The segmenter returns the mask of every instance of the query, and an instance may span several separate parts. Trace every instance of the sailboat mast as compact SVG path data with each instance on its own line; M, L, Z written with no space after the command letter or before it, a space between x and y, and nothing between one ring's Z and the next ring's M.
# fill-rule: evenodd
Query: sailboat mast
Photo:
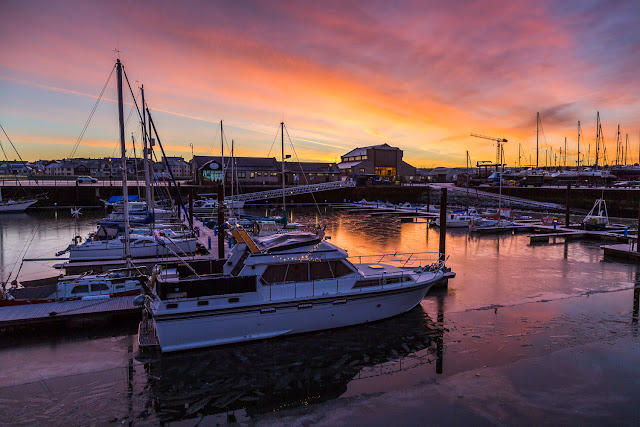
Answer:
M578 121L578 152L577 156L578 156L577 161L577 165L579 168L580 164L580 127L580 121Z
M231 149L231 171L230 175L231 179L231 199L230 203L231 205L231 211L233 214L234 210L234 180L235 182L234 175L234 164L235 160L234 153L234 141L232 138Z
M599 112L597 112L597 132L596 137L595 158L595 166L597 170L598 164L599 152L600 132L600 121Z
M123 106L122 79L122 64L118 58L116 65L117 69L117 83L118 103L119 127L121 151L122 173L122 187L123 197L124 219L124 236L125 250L124 254L128 265L130 261L130 254L129 217L128 195L127 180L126 148L125 143L125 132Z
M286 206L285 183L285 167L284 162L285 164L284 147L284 122L281 122L281 141L282 175L282 188L283 192L282 196L283 208L283 214L286 218Z
M142 120L143 151L143 161L145 184L145 199L149 210L153 209L152 208L151 195L151 189L149 171L149 163L148 158L149 154L148 145L148 137L146 129L146 107L144 93L144 88L142 84L140 90L141 91L142 111L143 109Z
M564 164L566 170L567 164L566 166L567 148L567 137L565 137L564 152Z
M538 111L537 113L536 132L536 168L540 167L539 166L539 129L540 115Z
M626 135L625 144L624 159L624 163L625 165L629 164L627 163L628 157L627 159L628 153L628 144L629 140L628 133Z
M222 181L222 187L223 199L224 201L225 191L225 179L226 173L224 159L224 144L223 123L221 119L220 121L221 145L221 164L222 178L221 183Z

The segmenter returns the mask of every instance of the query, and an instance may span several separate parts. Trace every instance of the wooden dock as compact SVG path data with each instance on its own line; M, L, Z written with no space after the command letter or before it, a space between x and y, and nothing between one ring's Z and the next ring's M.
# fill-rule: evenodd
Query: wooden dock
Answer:
M43 303L2 307L0 309L0 332L8 332L31 327L56 324L60 326L81 326L87 324L93 324L97 320L108 322L117 317L136 318L140 316L141 307L135 306L133 302L136 296L124 296L113 298Z
M640 252L637 252L637 243L620 243L622 244L604 245L600 247L603 249L605 258L611 258L621 260L636 262L640 262Z

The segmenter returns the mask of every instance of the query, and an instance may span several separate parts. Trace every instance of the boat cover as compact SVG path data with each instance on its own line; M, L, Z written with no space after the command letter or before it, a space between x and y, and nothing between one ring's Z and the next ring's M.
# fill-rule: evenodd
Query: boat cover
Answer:
M121 202L123 201L123 196L113 196L108 199L108 203L111 204ZM138 195L129 195L128 197L128 201L131 202L136 202L140 199Z
M261 251L266 252L275 252L299 247L312 245L321 242L322 238L315 233L305 232L294 232L296 233L277 234L253 239Z

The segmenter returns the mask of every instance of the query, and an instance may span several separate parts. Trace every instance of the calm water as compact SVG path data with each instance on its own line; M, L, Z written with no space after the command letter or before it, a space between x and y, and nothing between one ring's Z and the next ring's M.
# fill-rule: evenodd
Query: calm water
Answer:
M368 325L268 341L155 357L141 357L137 350L135 328L93 331L33 339L3 340L0 357L0 423L53 424L118 423L153 424L160 422L194 425L204 417L204 425L233 421L272 424L396 424L455 423L521 424L524 418L532 423L637 424L640 418L635 402L640 396L640 366L635 361L640 354L637 317L639 265L604 262L598 244L579 242L531 246L526 235L473 236L455 230L447 235L448 264L457 274L447 290L431 293L416 310L396 318ZM356 215L322 209L332 242L349 250L351 256L403 252L438 252L439 232L419 223L401 223L395 217ZM25 253L28 258L50 257L76 234L86 235L95 216L86 214L77 225L66 212L0 217L1 254L0 271L4 279ZM55 275L51 261L25 262L20 277L24 280ZM314 223L318 213L312 209L294 210L294 220Z

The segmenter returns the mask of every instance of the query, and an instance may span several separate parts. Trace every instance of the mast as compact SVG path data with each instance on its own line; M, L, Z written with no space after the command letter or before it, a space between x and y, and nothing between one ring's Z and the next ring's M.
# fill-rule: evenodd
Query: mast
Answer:
M231 166L230 164L231 170L231 198L230 202L231 206L231 211L233 215L234 209L234 180L235 182L234 175L234 164L235 160L234 155L234 141L232 138L231 151Z
M566 170L567 164L566 166L567 148L567 137L565 137L564 152L564 164Z
M122 173L122 187L123 197L124 219L124 236L125 250L124 254L126 259L127 267L130 263L130 247L129 224L129 212L128 199L127 176L126 152L125 139L124 118L123 107L122 80L122 64L118 58L116 63L117 71L117 82L118 102L119 128L121 151Z
M222 181L221 179L222 187L223 198L224 200L225 192L225 175L226 175L224 159L224 143L223 124L221 119L220 122L221 144L221 161Z
M600 121L599 110L597 113L597 132L596 137L595 158L595 166L597 170L598 164L599 151L600 133Z
M148 136L149 140L148 165L149 167L148 172L150 176L152 180L154 175L153 148L155 144L155 140L151 137L152 133L152 123L151 118L148 107L147 105L145 108L145 113L149 119L147 122L148 124ZM151 185L149 186L151 203L150 210L151 208L154 215L155 207L155 195ZM155 222L155 218L153 218L152 227Z
M578 150L577 167L581 166L580 165L580 128L580 121L578 121Z
M471 177L469 171L469 153L467 149L466 154L466 160L467 164L466 167L467 171L466 190L466 194L467 213L468 215L469 207L469 182Z
M281 122L281 141L282 175L282 189L283 215L286 219L286 205L285 184L285 167L284 162L285 164L284 147L284 122Z
M629 141L628 132L626 135L625 143L624 160L624 164L627 165L628 146Z
M141 93L142 107L143 112L142 117L142 123L143 149L143 161L145 184L145 199L149 210L152 210L151 191L150 178L149 174L148 143L146 127L146 107L144 93L144 88L142 84L140 89Z
M539 127L540 115L538 111L537 113L536 132L536 168L540 167L539 166Z

